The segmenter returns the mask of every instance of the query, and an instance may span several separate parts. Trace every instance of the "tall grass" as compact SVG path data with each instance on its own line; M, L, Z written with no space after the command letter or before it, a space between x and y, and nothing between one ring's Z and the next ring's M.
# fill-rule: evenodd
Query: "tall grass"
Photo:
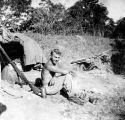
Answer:
M38 42L45 53L46 56L49 57L50 50L56 47L58 47L63 51L64 59L65 60L70 63L73 60L75 60L90 57L94 55L98 54L108 49L110 49L110 40L105 38L98 37L86 36L79 36L82 38L80 38L76 35L71 35L67 36L61 35L46 35L46 36L41 34L35 33L26 33L26 34L34 39Z

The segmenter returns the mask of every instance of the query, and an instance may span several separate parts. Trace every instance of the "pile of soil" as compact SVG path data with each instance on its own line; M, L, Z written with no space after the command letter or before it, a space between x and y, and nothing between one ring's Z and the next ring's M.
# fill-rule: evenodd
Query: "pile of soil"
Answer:
M93 70L93 71L81 73L77 73L72 86L75 94L79 97L81 97L86 94L86 96L83 96L85 101L84 105L79 105L71 101L68 101L67 98L66 98L59 94L55 95L49 96L48 95L46 99L44 99L32 93L33 92L28 90L30 90L28 86L23 86L23 88L21 88L17 85L13 85L13 86L9 83L5 81L2 81L2 85L0 89L1 94L0 95L0 102L5 105L6 105L7 110L1 114L0 119L3 120L36 120L40 119L49 120L76 120L80 119L89 120L96 120L98 116L97 115L97 111L99 110L94 108L98 108L99 100L103 101L103 96L109 96L113 94L113 90L123 86L125 83L124 79L121 78L121 77L99 71ZM25 74L29 80L34 76L39 77L39 71L37 74L36 70L33 74L33 70L31 73L27 73L27 75Z

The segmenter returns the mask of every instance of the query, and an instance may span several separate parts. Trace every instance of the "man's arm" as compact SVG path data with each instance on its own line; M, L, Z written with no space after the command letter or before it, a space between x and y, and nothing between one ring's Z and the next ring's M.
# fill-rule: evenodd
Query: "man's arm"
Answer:
M57 66L54 66L50 64L47 64L45 67L46 69L53 72L58 73L64 74L64 75L69 73L69 71L61 68Z

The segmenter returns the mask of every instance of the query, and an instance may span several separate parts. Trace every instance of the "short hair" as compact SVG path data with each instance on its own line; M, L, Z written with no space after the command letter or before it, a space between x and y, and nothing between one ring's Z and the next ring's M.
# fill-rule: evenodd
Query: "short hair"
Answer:
M62 54L60 50L58 49L54 49L51 51L51 55L53 55L53 53L55 53L61 56Z

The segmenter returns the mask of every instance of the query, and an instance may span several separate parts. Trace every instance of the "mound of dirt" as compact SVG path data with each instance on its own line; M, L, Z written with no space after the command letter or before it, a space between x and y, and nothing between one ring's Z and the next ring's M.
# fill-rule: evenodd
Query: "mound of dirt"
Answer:
M8 82L4 81L2 81L2 83L0 91L1 92L0 97L0 102L7 106L7 109L0 117L1 120L36 120L40 119L49 120L76 120L80 119L89 120L96 120L97 118L96 114L91 114L90 112L94 111L95 113L95 106L99 104L96 103L99 99L103 100L103 96L109 96L113 94L113 90L123 86L125 82L122 78L119 77L114 75L108 74L104 72L94 70L90 72L78 73L77 73L73 80L73 82L72 87L74 92L74 96L77 95L77 97L82 98L80 99L84 98L85 102L83 105L79 105L69 101L66 98L59 94L55 95L49 96L48 95L46 99L40 98L42 97L37 96L31 92L28 91L31 90L27 87L29 86L23 86L23 88L19 88L21 87L17 85L11 86ZM38 77L40 72L33 72L25 74L29 80L33 80L32 78L33 76Z

